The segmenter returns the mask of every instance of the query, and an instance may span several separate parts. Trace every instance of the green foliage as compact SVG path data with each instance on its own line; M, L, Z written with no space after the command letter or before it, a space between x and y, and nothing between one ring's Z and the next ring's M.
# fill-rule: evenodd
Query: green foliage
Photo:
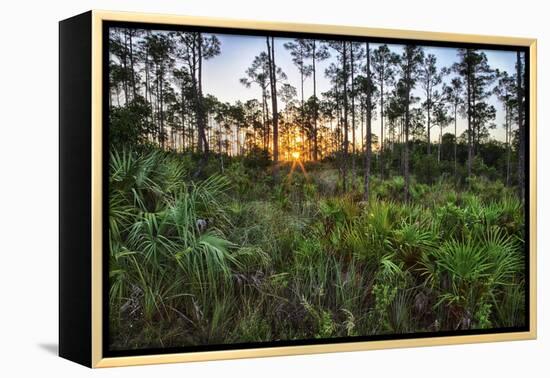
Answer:
M332 316L330 312L322 309L317 309L303 298L303 305L313 320L315 332L314 335L315 338L328 338L335 335L334 334L336 330L336 326L333 320Z
M403 192L405 184L403 176L394 176L391 180L387 180L380 183L375 187L374 191L376 197L380 199L399 201L403 196Z
M417 153L413 158L413 168L416 178L419 182L429 184L433 183L436 178L440 176L440 167L438 163L437 158L433 155L428 155Z
M396 252L396 256L404 263L407 268L411 269L416 268L416 264L421 260L424 254L428 252L438 243L438 237L429 231L424 231L425 227L417 223L411 223L413 224L404 223L399 229L395 230L393 238L393 247Z
M247 168L252 169L264 169L268 167L271 163L269 153L265 150L257 147L253 147L250 151L249 150L245 156L244 162Z
M430 287L439 293L437 305L451 309L451 322L456 328L460 327L464 329L475 327L487 328L491 325L491 312L492 301L504 287L511 284L521 277L523 266L521 255L520 243L514 237L506 235L498 226L485 229L481 234L463 241L451 240L444 243L424 258L424 274Z
M441 177L430 185L418 181L411 184L411 203L403 203L403 178L398 176L387 180L372 179L371 199L364 203L360 191L337 195L332 167L308 166L308 176L281 168L278 180L265 170L249 167L243 158L225 158L223 174L213 165L206 166L203 177L194 178L195 156L146 149L111 152L109 186L110 306L113 348L174 346L365 335L516 326L525 324L524 239L523 206L514 192L500 183L483 177L473 178L463 187Z
M109 116L110 125L109 130L109 139L111 144L117 146L125 145L130 146L136 146L147 141L144 136L153 129L153 125L147 122L151 113L150 105L146 103L142 97L138 97L125 106L114 107L110 109Z
M488 165L481 157L477 156L477 157L473 159L472 172L475 176L484 178L488 180L495 180L499 177L497 169L493 166Z

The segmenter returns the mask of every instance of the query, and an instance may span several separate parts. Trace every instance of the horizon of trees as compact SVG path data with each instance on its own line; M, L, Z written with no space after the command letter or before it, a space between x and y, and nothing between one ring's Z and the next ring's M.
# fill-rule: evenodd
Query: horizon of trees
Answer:
M151 144L163 149L200 154L203 163L213 154L220 156L263 155L276 163L296 159L311 161L334 159L338 164L344 191L355 185L357 176L363 173L364 195L368 198L369 179L375 159L380 177L385 178L396 168L405 180L404 198L408 201L411 170L411 155L421 149L424 157L439 164L444 160L452 162L455 177L459 174L460 166L465 165L467 178L472 175L476 158L482 155L490 144L497 145L506 160L504 180L508 186L516 182L521 192L524 186L525 124L525 54L517 52L514 73L492 68L484 51L459 47L455 63L447 67L439 66L436 54L426 53L424 46L404 45L397 54L395 45L339 40L294 39L284 43L284 53L289 54L301 80L292 84L278 62L281 52L275 46L276 37L265 36L265 49L258 52L244 72L236 72L236 85L258 88L262 96L228 103L203 90L204 61L223 58L221 42L215 34L177 31L167 32L113 27L109 37L109 107L112 143ZM496 125L497 110L489 99L497 98L504 115L504 125ZM499 126L504 128L505 142L492 140L490 133ZM318 81L321 76L330 82L330 90L318 94ZM457 129L458 120L464 120L468 127L459 136ZM312 93L305 93L304 82L312 80ZM325 71L319 70L319 63L331 58ZM381 130L373 130L373 122L379 116ZM433 141L434 132L438 142Z

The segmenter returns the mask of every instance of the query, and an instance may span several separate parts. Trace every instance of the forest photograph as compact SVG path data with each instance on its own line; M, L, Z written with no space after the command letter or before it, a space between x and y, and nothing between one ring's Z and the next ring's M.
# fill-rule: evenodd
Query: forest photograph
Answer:
M108 27L106 104L108 216L107 251L108 349L112 351L259 344L365 340L391 336L457 334L521 330L527 327L526 179L528 127L525 49L510 47L459 46L350 37L297 35L253 32L245 35L198 28L162 30L117 26Z

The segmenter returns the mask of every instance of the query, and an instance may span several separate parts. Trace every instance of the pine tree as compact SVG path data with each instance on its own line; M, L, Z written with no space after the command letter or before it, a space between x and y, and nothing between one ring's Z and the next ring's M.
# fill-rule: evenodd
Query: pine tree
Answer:
M408 203L410 196L410 181L409 146L409 136L411 129L411 108L410 110L412 92L420 76L420 68L425 56L421 47L413 45L406 45L403 50L399 63L401 75L401 92L404 102L404 128L403 155L404 177L405 184L404 191L404 200Z
M433 54L428 54L425 58L421 67L419 80L425 95L425 100L423 106L426 110L426 124L427 152L429 156L431 153L431 138L432 118L431 110L439 100L439 93L437 90L438 85L442 83L443 76L441 72L437 67L437 57Z
M453 153L454 159L454 170L455 178L457 175L457 140L458 136L457 134L458 112L459 108L463 103L463 88L462 81L458 78L453 78L449 84L444 86L443 91L446 100L452 108L454 125L454 149Z
M399 55L390 51L387 45L381 45L375 50L373 52L371 60L373 79L379 89L379 93L380 97L379 101L380 107L380 159L380 174L383 179L384 175L384 149L385 145L384 134L384 117L385 105L384 101L386 92L389 86L394 84L395 70L395 65L398 61Z

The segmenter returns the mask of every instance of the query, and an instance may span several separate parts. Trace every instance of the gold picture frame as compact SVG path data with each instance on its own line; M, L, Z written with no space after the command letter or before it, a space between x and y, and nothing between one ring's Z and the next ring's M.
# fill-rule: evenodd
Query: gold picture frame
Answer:
M91 312L90 317L90 356L85 364L93 368L151 364L276 356L413 347L536 339L537 333L536 261L537 213L537 170L536 166L537 82L537 39L387 29L347 26L265 22L154 14L117 12L94 10L87 14L91 27L90 62L91 104L90 102L91 130L90 206L91 221L89 265L91 282L89 299ZM201 26L209 27L324 34L361 37L392 38L430 41L519 46L528 48L529 54L529 174L529 295L529 330L524 332L496 333L388 340L290 346L265 347L259 348L113 357L103 357L103 281L104 277L103 264L103 196L102 169L104 160L102 124L103 120L103 37L103 25L105 21ZM67 353L69 359L78 360ZM63 346L59 346L63 356Z

